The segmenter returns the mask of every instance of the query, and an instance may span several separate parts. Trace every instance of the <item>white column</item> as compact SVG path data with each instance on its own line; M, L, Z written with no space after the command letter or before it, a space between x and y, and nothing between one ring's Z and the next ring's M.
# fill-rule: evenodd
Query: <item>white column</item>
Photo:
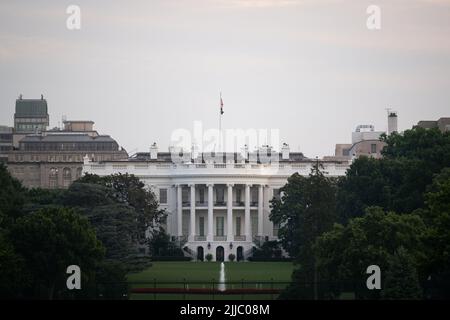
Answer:
M190 241L195 241L195 237L196 233L195 228L196 221L195 212L196 208L195 203L195 184L191 184L189 185L190 187Z
M213 184L208 184L208 226L207 237L207 241L213 241L213 194Z
M182 236L182 187L181 185L177 185L177 236L180 237Z
M228 187L227 194L227 241L231 242L232 241L234 240L233 233L233 219L232 212L233 214L232 208L233 200L233 196L232 192L233 184L228 184L227 187Z
M259 237L263 236L263 186L262 184L258 186L258 235Z
M245 233L246 241L252 241L251 232L251 227L250 208L250 189L251 185L250 184L246 184L245 189L245 217L244 221L245 229Z

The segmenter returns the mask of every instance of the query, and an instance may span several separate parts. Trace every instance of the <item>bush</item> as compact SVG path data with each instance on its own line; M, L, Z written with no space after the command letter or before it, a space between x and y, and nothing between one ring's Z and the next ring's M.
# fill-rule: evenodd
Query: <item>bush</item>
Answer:
M254 262L292 262L293 260L292 258L278 257L280 258L274 257L249 257L248 260Z
M179 256L155 256L150 259L153 261L191 261L192 259L191 257Z
M230 253L228 257L229 261L233 262L235 260L236 256L234 254Z
M213 258L213 255L210 253L208 253L205 257L208 262L211 262Z

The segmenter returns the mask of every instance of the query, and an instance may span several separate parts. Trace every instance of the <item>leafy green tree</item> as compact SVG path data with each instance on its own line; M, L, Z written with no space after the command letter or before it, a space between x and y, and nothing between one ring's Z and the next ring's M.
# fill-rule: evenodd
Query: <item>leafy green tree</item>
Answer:
M17 179L13 178L9 173L4 163L0 162L0 212L2 212L2 218L0 222L0 226L6 227L6 225L22 215L22 208L25 202L25 196L26 190Z
M138 242L142 244L146 242L146 233L149 228L157 227L166 220L166 214L164 210L160 210L158 202L152 191L148 189L142 181L137 177L133 175L119 173L117 174L101 177L94 175L87 174L77 181L84 183L93 183L105 186L109 191L109 196L115 199L119 202L132 207L137 212L138 231L136 235Z
M103 257L104 249L96 237L93 229L86 218L82 217L71 209L61 208L46 208L18 219L11 233L11 240L17 251L24 257L27 268L31 274L34 288L44 288L47 297L51 299L65 287L65 281L67 277L66 270L68 266L74 264L80 266L84 277L89 277Z
M400 247L389 260L389 267L386 273L385 280L381 290L381 298L386 299L402 300L411 299L421 299L423 296L423 290L420 285L415 262L413 258L409 255L407 250L402 247Z
M166 257L170 256L175 257L179 257L184 256L183 251L170 240L170 236L162 227L155 229L151 232L151 237L149 241L149 251L151 256L162 256Z
M361 157L355 160L345 176L339 179L337 200L340 222L346 223L350 218L364 216L365 208L372 206L379 206L389 211L404 213L410 213L417 209L425 207L425 200L423 196L426 190L427 186L431 184L434 174L439 173L444 167L450 167L450 132L442 133L436 129L413 128L401 134L384 135L381 139L387 144L382 153L383 159L373 159L365 157Z
M136 260L139 255L137 240L138 226L139 222L137 218L138 216L134 208L111 197L109 188L103 185L98 184L74 182L68 189L63 198L63 204L75 208L78 212L87 217L94 228L98 238L104 246L106 251L105 255L106 259L120 262L127 271L136 270L137 265ZM149 264L148 260L142 267Z
M450 207L450 168L445 168L434 178L433 183L429 186L425 195L425 199L426 207L417 211L423 218L427 226L425 240L427 257L426 264L426 272L431 281L432 287L437 287L433 291L433 296L437 298L446 298L450 297Z
M24 287L29 286L29 279L25 264L23 257L16 252L14 247L6 235L5 232L0 230L0 298L9 299L13 297L20 297L21 292Z
M282 194L281 199L273 199L271 202L272 210L269 218L276 224L280 225L279 231L278 235L284 248L295 260L298 264L298 269L294 273L293 282L292 286L300 286L299 282L308 282L314 284L313 291L314 298L318 299L318 290L317 285L320 280L316 266L316 261L312 247L317 237L326 231L330 230L336 220L335 196L336 190L334 181L330 178L325 177L318 163L317 163L308 177L304 177L296 173L288 178L288 183L280 190Z
M391 260L401 247L406 250L414 263L413 266L419 273L426 258L423 238L426 230L426 226L420 216L415 214L402 215L391 212L386 213L380 207L371 207L366 209L366 216L351 219L346 227L336 223L331 231L325 233L318 238L314 247L318 262L319 271L324 280L344 283L349 282L358 285L357 296L361 298L368 297L375 298L374 294L364 289L367 277L366 270L369 265L378 265L383 272L388 272L392 266ZM332 290L335 297L345 289L338 287Z

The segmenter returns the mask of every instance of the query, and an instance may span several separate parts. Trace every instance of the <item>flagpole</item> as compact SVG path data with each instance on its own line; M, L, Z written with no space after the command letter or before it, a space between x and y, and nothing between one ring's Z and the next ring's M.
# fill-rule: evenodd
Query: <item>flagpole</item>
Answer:
M217 152L221 152L222 150L222 133L221 128L222 110L222 95L220 91L220 104L219 121L219 151Z

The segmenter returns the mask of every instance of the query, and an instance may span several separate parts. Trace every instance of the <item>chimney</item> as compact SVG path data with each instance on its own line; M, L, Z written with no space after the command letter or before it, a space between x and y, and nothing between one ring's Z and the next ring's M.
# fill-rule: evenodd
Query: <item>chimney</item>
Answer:
M193 142L191 149L191 156L192 160L195 160L198 156L198 146L194 143Z
M156 142L154 142L150 147L150 159L152 160L156 160L157 158L158 152L158 148Z
M388 135L392 134L394 132L398 132L397 121L398 120L397 116L397 112L388 110Z
M247 145L246 143L242 149L242 154L244 159L247 160L248 160L249 156L249 149Z
M290 149L288 144L287 143L283 143L282 150L281 148L282 154L282 160L289 160L290 154Z

